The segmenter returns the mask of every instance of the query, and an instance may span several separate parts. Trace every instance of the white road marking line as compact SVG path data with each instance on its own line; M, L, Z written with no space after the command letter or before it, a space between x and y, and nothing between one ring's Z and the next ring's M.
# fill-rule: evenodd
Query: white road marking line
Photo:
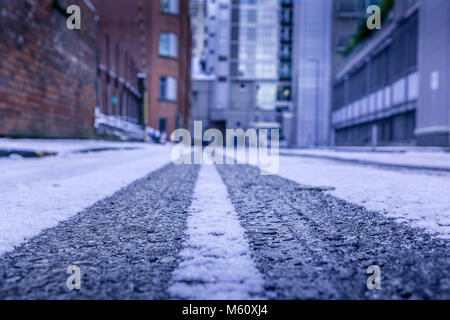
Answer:
M248 243L228 195L225 185L215 167L210 165L202 165L199 174L194 191L193 200L187 222L187 229L188 237L180 254L183 260L173 274L172 283L168 291L174 298L193 299L255 299L260 298L264 283L263 277L256 267L251 257Z

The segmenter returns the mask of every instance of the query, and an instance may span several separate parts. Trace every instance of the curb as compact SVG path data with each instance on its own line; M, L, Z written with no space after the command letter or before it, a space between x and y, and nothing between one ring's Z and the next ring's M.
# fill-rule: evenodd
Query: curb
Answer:
M75 150L70 153L75 153L73 154L80 153L84 154L87 153L96 152L115 151L127 150L129 151L134 150L138 150L141 148L137 147L95 147L97 148L92 148L76 150Z
M18 155L24 158L40 158L50 156L56 156L57 152L38 151L30 150L26 150L6 149L0 149L0 157L9 157L12 155Z
M0 158L5 157L9 157L12 155L18 155L24 158L40 158L58 155L58 152L41 151L33 150L8 149L7 149L0 149ZM72 152L69 153L78 154L94 153L101 152L109 151L132 150L137 150L141 148L137 147L93 147L95 148L90 148L70 151Z

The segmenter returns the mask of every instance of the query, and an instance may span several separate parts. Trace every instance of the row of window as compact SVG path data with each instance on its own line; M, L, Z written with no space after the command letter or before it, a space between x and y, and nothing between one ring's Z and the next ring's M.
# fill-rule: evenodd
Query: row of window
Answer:
M407 103L412 103L417 101L419 89L419 82L418 73L414 72L405 77L398 80L391 85L378 90L369 95L355 101L333 112L332 117L332 123L338 123L356 119L360 117Z
M174 58L178 58L178 36L173 33L164 32L160 33L159 50L159 55L165 57ZM164 76L159 78L159 99L161 100L175 102L177 101L177 78L168 76ZM179 0L161 0L161 11L168 14L179 14ZM167 119L160 119L160 131L165 131L167 126Z
M411 142L414 141L414 131L416 126L415 121L416 117L414 111L404 113L400 114L373 122L366 123L340 129L335 131L336 145L341 146L369 145L372 143L373 125L376 124L378 129L376 133L377 135L377 140L379 145L387 145L394 142L399 143Z
M178 58L178 37L175 33L162 32L160 33L159 48L159 55L163 57ZM179 14L179 0L161 0L161 12L168 14Z
M365 63L359 68L348 75L348 80L342 80L334 86L333 108L338 109L365 96L370 92L374 92L383 87L388 86L400 78L414 71L417 66L418 56L418 28L417 15L410 18L399 27L392 36L392 42L371 58L369 62ZM345 92L345 81L348 81L348 96Z

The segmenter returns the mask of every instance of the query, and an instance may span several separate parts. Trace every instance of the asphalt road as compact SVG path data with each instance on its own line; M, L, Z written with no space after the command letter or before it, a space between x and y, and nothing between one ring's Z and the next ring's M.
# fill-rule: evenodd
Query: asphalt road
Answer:
M382 215L338 199L319 191L306 189L291 181L275 176L261 176L258 169L248 166L219 166L218 169L228 188L229 193L249 240L257 266L265 277L267 298L283 299L425 299L429 298L442 299L450 297L450 244L448 240L437 239L419 230L397 223ZM372 265L378 265L381 270L381 290L368 290L366 283L367 278L366 269Z
M433 236L404 224L400 224L380 214L335 198L319 190L309 190L291 181L275 176L262 176L256 168L244 165L217 166L248 242L252 259L264 280L264 299L450 299L450 242ZM186 230L187 219L200 166L176 166L171 164L130 185L71 218L27 241L13 251L0 256L0 299L170 299L169 289L172 274L182 260L179 254L187 237ZM80 290L69 290L66 285L67 276L66 270L69 265L79 265L82 274ZM368 290L366 268L371 265L378 265L381 270L381 290Z
M0 299L162 299L167 298L167 288L172 272L178 264L177 256L182 244L187 214L198 170L198 166L180 166L170 165L132 184L73 217L31 239L12 252L6 254L0 258ZM65 272L70 265L80 266L82 277L82 289L69 291L65 283L69 275Z

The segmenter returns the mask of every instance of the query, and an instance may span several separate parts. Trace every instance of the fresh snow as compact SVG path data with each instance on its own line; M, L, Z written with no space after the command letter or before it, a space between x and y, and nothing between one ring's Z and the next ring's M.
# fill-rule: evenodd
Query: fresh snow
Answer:
M67 154L90 149L105 148L117 148L121 149L126 148L139 148L148 147L149 145L138 142L120 142L100 140L69 140L47 139L12 139L0 138L0 150L4 149L7 150L21 150L55 152L59 155L65 155Z
M389 216L425 229L432 233L436 233L444 238L450 239L450 174L443 173L442 175L429 174L412 171L390 170L344 163L328 160L297 157L286 157L280 156L280 164L279 175L283 177L305 185L335 187L334 191L328 192L337 197L362 206L370 210L382 212Z
M28 238L36 235L44 229L55 226L58 222L66 219L142 177L170 162L170 147L144 144L126 144L96 141L25 141L9 140L15 142L14 147L21 146L26 146L34 150L39 147L53 151L70 151L92 147L114 146L118 147L131 146L140 146L138 150L129 150L111 151L82 154L66 153L60 156L43 158L21 159L0 158L0 254L4 253ZM0 145L7 145L9 141L2 140Z
M243 229L234 210L228 195L226 188L214 166L202 164L194 191L193 200L187 222L187 232L188 238L180 255L182 261L174 272L169 292L173 297L187 299L250 299L257 298L259 293L263 291L263 277L256 268L250 254L249 245L245 238Z
M282 150L281 153L287 153L301 155L325 157L331 157L346 160L369 161L374 163L399 165L450 169L450 152L437 151L430 151L418 148L414 149L399 150L399 152L387 152L361 152L339 151L324 149L294 150Z
M344 163L327 159L303 157L294 157L280 155L278 175L304 185L335 188L329 193L341 199L387 215L396 219L400 222L406 222L446 239L450 239L450 173L444 171L431 173L411 170L393 169L386 169L360 165L356 163ZM338 152L330 150L284 150L279 153L289 152L319 155L327 154L335 156L341 154L357 159L382 161L387 164L391 164L444 167L448 166L449 154L441 150L415 149L398 152ZM257 149L250 149L249 152L256 153Z

